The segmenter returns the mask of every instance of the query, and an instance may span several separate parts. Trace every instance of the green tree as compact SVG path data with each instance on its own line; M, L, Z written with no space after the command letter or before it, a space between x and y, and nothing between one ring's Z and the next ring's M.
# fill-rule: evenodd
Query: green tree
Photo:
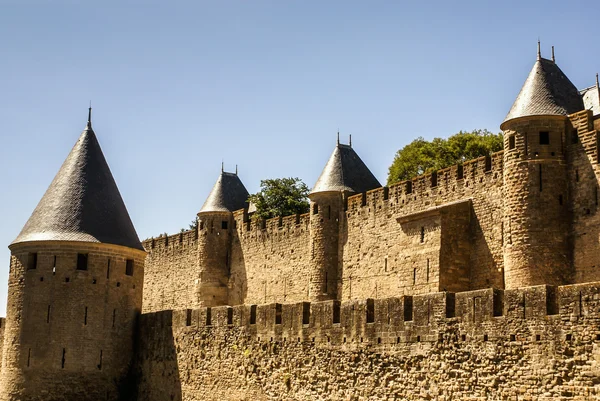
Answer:
M465 161L493 153L503 148L503 138L501 133L495 134L486 130L476 130L469 132L461 131L446 139L438 138L428 141L420 137L416 139L397 152L389 169L387 181L388 185L430 172L445 168Z
M248 201L255 205L256 209L255 218L270 218L278 216L285 216L300 213L305 213L309 211L309 203L308 199L309 189L301 179L289 177L291 178L282 178L261 180L260 191L249 196Z

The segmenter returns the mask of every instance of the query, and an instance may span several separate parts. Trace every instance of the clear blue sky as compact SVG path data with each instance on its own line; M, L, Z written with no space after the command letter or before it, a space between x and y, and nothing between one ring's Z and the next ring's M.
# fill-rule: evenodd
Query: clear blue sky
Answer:
M90 98L94 106L94 127L141 239L187 228L216 180L222 159L230 172L238 164L241 178L251 193L257 190L261 179L296 175L312 186L334 147L338 128L344 141L352 133L354 148L383 184L395 152L416 137L447 136L457 131L481 128L497 131L535 60L537 38L541 37L544 56L550 58L550 46L555 44L557 62L578 88L591 86L600 67L597 32L598 1L482 1L463 2L337 1L97 1L0 1L0 241L0 314L4 314L9 256L7 245L16 237L84 127Z

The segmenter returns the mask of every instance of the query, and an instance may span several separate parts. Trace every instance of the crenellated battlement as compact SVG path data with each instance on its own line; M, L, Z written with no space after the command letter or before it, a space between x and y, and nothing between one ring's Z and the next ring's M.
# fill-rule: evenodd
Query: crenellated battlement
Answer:
M236 228L240 236L246 238L257 238L265 234L270 235L284 235L288 233L307 232L310 221L310 213L292 215L267 219L252 219L245 210L239 210L233 213Z
M459 324L467 337L498 338L498 333L487 332L486 322L501 326L516 321L531 321L531 325L542 325L549 320L565 323L563 331L569 332L569 323L579 319L597 319L600 313L600 282L594 283L554 287L545 285L511 290L486 289L456 293L442 292L422 295L348 301L303 302L287 304L242 305L180 310L168 310L142 315L142 326L172 326L178 329L189 328L193 330L210 329L242 328L246 334L258 340L330 343L340 345L347 343L390 344L413 342L436 342L447 324ZM521 341L522 333L508 333L507 341Z
M198 237L198 232L195 228L190 230L184 231L177 234L160 236L161 237L147 239L142 242L142 245L146 251L151 253L156 252L165 252L165 251L178 249L191 247L196 245Z

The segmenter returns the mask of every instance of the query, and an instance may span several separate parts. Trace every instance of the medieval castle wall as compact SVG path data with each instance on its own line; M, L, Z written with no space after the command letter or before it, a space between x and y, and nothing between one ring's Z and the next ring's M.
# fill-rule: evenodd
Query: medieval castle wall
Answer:
M546 400L576 399L587 400L599 397L600 371L600 283L557 287L541 286L502 291L489 289L457 293L435 293L391 298L310 303L251 305L166 311L142 315L139 348L136 368L139 379L139 400L345 400L375 399Z

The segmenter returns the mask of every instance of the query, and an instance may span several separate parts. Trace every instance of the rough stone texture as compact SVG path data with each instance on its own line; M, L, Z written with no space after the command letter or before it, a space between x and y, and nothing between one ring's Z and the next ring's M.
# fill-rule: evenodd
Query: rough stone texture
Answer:
M13 244L9 277L9 292L0 383L0 400L115 400L127 391L129 368L132 358L136 322L141 311L145 253L135 249L112 245L81 242L47 241ZM78 253L87 254L87 270L77 270ZM127 259L133 260L132 276L125 273ZM37 254L37 265L30 262L33 253Z
M138 358L135 365L139 381L138 400L398 400L525 400L598 399L600 391L600 283L560 287L540 286L505 291L489 289L458 293L435 293L413 297L412 305L404 298L346 301L341 304L340 323L333 323L336 301L312 303L307 317L305 304L264 305L258 306L255 324L250 324L249 306L212 308L209 323L204 309L160 312L142 315Z

